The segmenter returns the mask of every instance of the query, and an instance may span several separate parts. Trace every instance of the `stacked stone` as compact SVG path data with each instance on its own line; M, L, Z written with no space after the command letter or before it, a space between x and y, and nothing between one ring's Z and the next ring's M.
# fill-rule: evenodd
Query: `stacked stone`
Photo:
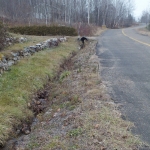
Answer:
M9 67L17 63L21 58L33 55L35 53L45 49L48 48L55 46L58 46L60 42L65 42L67 40L64 36L64 38L52 38L45 41L29 47L27 47L20 51L16 52L11 52L11 56L3 56L1 60L0 61L0 75L2 75L4 71L7 71L11 68Z

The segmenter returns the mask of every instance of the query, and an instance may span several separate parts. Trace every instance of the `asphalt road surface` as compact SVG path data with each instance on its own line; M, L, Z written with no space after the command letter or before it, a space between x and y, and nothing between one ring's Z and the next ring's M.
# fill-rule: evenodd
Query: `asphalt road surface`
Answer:
M150 144L150 37L141 35L136 32L135 28L129 28L122 31L121 29L117 30L108 30L99 37L98 36L97 54L99 58L101 64L101 68L100 70L103 81L107 88L109 93L116 103L119 103L123 106L120 108L122 113L125 117L125 119L132 121L135 125L135 128L133 128L133 133L140 136L143 141Z

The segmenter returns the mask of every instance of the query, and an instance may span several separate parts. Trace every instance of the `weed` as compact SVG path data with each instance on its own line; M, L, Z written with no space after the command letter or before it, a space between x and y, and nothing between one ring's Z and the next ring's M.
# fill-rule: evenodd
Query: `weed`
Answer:
M63 81L66 77L70 75L70 71L64 71L60 76L59 81L60 83L63 82Z
M0 54L0 61L3 57L3 54Z
M77 73L81 73L82 71L81 66L79 66L79 69L78 67Z
M46 146L46 148L53 149L53 148L57 148L59 145L59 143L57 142L51 141L53 142L49 143L50 144Z
M82 134L83 133L83 129L81 128L76 128L78 129L73 129L69 131L68 135L71 137L76 137Z
M92 71L94 72L92 73L95 73L97 72L97 67L95 65Z
M70 105L70 107L68 107L68 110L72 111L73 110L77 107L74 105Z
M74 105L72 104L76 104L80 102L81 102L81 101L78 95L73 95L70 99L71 104Z
M45 145L43 148L43 150L52 150L57 149L66 150L63 142L59 140L61 139L57 138L54 138L52 139L51 139L50 143Z
M77 145L73 145L69 147L69 150L75 150L79 148L79 146Z
M27 148L30 150L34 149L39 147L39 143L33 142L32 142L28 144Z

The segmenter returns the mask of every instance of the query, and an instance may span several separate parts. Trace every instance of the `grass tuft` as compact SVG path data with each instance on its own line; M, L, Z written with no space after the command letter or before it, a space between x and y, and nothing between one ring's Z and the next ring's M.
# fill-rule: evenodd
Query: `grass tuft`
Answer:
M64 71L60 76L59 81L62 82L66 77L70 75L70 71Z

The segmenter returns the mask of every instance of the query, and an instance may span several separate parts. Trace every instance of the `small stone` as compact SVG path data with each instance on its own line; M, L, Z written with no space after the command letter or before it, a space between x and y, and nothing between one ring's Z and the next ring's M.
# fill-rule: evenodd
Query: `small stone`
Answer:
M100 126L100 124L96 124L95 127L97 130Z
M13 60L16 61L18 60L18 57L14 57Z
M96 139L94 139L93 142L96 146L97 145L99 144L99 141Z
M58 113L54 113L53 117L57 117Z
M30 134L30 132L31 131L27 130L24 132L26 135Z
M30 108L31 108L31 104L29 103L26 105Z
M39 105L42 103L40 101L36 101L36 104Z
M42 45L40 44L36 44L36 46L40 47Z
M3 62L0 62L0 68L4 67L3 66Z
M9 62L8 60L8 65L9 67L13 65L14 63L13 59L12 61L11 59Z
M56 110L58 111L56 112L60 112L60 108Z
M11 54L15 57L19 56L18 55L18 53L11 52Z

